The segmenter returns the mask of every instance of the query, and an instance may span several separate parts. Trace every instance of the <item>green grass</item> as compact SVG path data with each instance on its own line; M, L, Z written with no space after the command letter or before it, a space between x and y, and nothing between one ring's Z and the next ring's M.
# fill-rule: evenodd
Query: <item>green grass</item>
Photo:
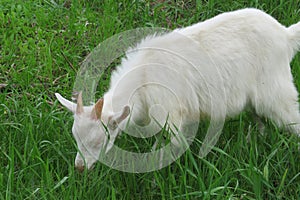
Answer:
M300 199L300 154L297 148L297 139L289 134L279 130L270 122L266 123L266 134L262 137L251 119L245 112L236 118L226 122L223 133L215 148L207 157L200 159L197 155L200 145L199 137L182 157L169 166L158 171L141 174L132 174L117 171L98 163L93 171L81 174L74 170L74 160L76 152L76 145L71 133L72 115L62 108L55 99L54 93L59 92L70 98L77 71L83 59L97 44L117 33L139 27L161 27L172 28L183 27L214 16L220 13L246 7L257 7L271 14L286 26L300 21L300 1L243 0L231 1L220 0L194 1L114 1L110 0L100 1L60 1L48 0L24 1L1 0L0 5L0 83L8 85L0 90L0 199L162 199ZM298 55L291 64L296 86L300 89L300 60ZM102 94L107 87L107 81L102 83L99 93ZM248 132L252 133L250 143L245 142ZM199 132L205 132L203 127Z

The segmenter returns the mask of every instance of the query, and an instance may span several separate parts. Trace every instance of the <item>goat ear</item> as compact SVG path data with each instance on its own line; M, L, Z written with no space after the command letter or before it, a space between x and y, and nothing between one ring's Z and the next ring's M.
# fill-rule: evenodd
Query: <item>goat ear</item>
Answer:
M130 113L130 108L127 104L122 110L121 114L116 118L116 122L119 123L125 119Z
M101 119L102 112L104 101L103 97L102 99L101 97L97 102L92 110L91 117L96 120Z
M62 97L59 93L55 93L55 95L59 102L70 111L74 113L76 112L76 106L77 108L76 104Z
M109 122L108 127L109 125L110 129L114 130L118 127L118 123L119 125L130 113L130 108L129 106L125 106L122 110L123 111L119 112L113 116L110 116L109 118Z

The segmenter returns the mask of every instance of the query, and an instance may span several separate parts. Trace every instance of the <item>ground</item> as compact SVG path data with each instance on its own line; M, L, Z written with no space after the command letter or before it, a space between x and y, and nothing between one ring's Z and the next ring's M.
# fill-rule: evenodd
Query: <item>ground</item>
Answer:
M187 152L179 159L169 166L158 171L141 174L133 174L116 171L100 163L96 165L93 171L80 174L74 168L74 159L77 151L75 142L71 134L72 114L63 109L55 99L54 93L58 92L70 98L77 71L85 57L101 42L117 33L139 27L163 27L171 29L187 26L212 17L220 13L247 7L255 7L263 10L275 17L281 23L287 26L300 21L300 1L243 0L231 1L198 0L174 1L163 0L155 1L115 1L109 0L99 1L93 0L89 1L51 0L24 1L1 0L0 5L0 120L0 199L150 199L300 199L300 155L297 144L297 138L276 128L271 121L266 121L265 136L260 135L257 126L246 112L235 118L227 121L220 139L211 153L206 158L199 158L197 154L207 122L202 124L197 138ZM300 89L300 60L297 54L291 65L296 87ZM100 97L107 88L110 71L108 71L98 88ZM247 144L247 136L250 132L251 138Z

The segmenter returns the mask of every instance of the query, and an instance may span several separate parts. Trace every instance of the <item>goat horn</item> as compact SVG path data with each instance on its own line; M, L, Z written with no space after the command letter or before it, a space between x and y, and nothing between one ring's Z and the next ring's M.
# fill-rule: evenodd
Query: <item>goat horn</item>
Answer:
M84 112L83 105L82 94L81 90L78 94L77 101L76 114L80 114Z

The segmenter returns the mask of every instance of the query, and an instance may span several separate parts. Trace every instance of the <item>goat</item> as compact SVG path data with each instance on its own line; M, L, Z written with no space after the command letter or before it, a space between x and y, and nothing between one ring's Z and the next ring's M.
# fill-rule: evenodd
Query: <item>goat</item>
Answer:
M177 126L179 130L185 125L198 120L200 116L210 117L212 121L222 120L223 117L233 117L248 107L252 108L258 116L271 119L278 125L300 136L300 119L297 90L293 82L290 66L290 62L300 48L300 22L287 28L269 15L259 10L249 8L221 14L213 18L185 28L177 29L171 32L147 37L140 42L136 47L129 50L119 66L112 74L109 90L92 106L83 106L82 99L82 93L79 93L76 104L64 98L59 94L55 94L61 104L74 113L74 122L72 131L81 154L77 153L75 167L82 171L86 166L89 170L96 161L102 147L107 140L105 133L106 125L110 136L111 145L120 131L120 126L135 121L145 122L149 121L149 109L154 105L161 105L168 114L169 123ZM151 82L158 82L166 85L170 84L176 93L175 97L170 97L169 93L162 86L146 85Z

